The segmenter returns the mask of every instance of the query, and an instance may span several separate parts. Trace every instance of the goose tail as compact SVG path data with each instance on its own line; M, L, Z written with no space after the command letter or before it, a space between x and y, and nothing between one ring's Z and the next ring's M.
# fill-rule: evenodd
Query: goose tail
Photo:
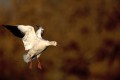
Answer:
M26 55L23 55L23 59L27 64L30 60L30 56L28 54L24 54Z

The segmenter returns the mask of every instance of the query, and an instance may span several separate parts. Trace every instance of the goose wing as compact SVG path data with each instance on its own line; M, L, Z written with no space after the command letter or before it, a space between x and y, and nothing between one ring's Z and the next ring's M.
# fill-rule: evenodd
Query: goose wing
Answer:
M24 44L25 50L29 50L37 43L38 39L35 33L34 27L33 26L25 25L27 26L23 25L18 25L19 30L21 30L25 35L22 39L22 40Z
M23 43L25 48L25 50L27 50L31 49L38 40L34 29L32 26L26 25L19 25L15 26L7 25L2 25L11 31L14 35L20 38L22 38Z
M42 36L44 29L40 26L38 30L36 32L37 37L41 39L42 37Z

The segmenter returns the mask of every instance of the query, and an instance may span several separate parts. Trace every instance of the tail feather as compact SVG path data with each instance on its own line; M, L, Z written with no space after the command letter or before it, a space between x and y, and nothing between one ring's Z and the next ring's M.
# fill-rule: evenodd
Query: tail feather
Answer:
M30 60L30 56L26 54L22 56L24 57L23 58L26 63L28 63Z

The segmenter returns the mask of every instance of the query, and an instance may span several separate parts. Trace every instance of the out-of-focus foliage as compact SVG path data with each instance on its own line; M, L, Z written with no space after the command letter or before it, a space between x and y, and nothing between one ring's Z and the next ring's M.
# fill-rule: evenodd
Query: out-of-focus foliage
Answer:
M37 29L35 25L42 25L45 30L44 38L50 40L56 40L60 45L60 47L50 47L42 54L40 58L43 68L42 70L37 69L37 61L34 61L34 65L32 70L28 70L28 65L23 60L23 54L25 53L23 45L20 39L13 36L9 31L5 29L1 26L0 29L0 80L120 80L120 24L120 0L5 0L4 3L1 0L0 7L0 24L10 24L14 25L19 24L28 24L32 25Z

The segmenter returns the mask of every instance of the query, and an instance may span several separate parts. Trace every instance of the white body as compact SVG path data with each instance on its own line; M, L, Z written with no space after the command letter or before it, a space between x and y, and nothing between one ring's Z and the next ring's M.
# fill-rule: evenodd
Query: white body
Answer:
M42 51L49 45L45 43L48 43L48 41L44 40L39 40L37 41L33 44L32 49L31 48L25 56L24 54L24 61L28 63L30 60L32 56L36 55L37 58L40 56ZM33 57L33 59L34 59L34 58Z

